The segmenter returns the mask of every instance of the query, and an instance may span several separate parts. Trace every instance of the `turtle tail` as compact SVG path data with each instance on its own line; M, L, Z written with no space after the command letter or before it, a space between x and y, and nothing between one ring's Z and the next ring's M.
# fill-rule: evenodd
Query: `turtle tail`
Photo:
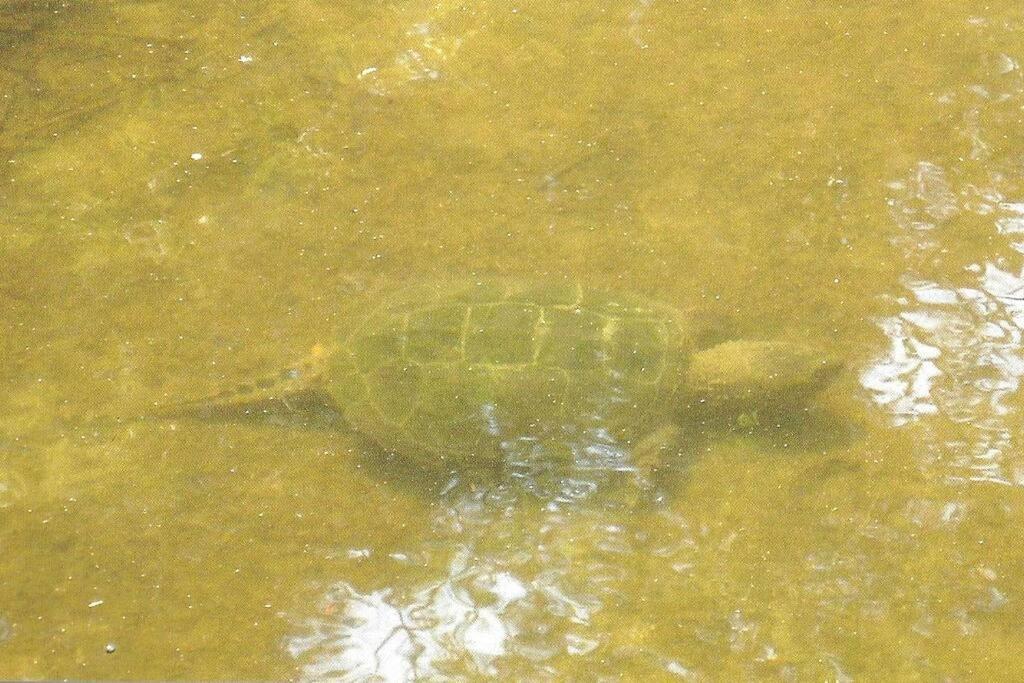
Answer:
M323 355L315 349L312 356L292 366L206 397L156 405L140 417L147 419L232 419L279 415L288 415L329 408L329 400L319 386L323 368Z

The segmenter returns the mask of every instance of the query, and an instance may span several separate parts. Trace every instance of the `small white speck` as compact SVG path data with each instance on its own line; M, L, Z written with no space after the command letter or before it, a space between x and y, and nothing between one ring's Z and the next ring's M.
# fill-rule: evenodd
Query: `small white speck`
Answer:
M203 154L200 152L193 152L190 156L191 160L198 161L203 159Z
M239 57L238 61L241 63L246 64L252 63L254 60L253 56L248 54L244 54Z

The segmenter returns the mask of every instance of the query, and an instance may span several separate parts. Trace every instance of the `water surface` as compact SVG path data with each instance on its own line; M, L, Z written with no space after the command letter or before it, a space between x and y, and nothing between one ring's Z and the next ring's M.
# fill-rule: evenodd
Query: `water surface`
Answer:
M933 0L892 3L569 1L187 2L13 0L0 8L0 577L0 676L7 678L365 679L572 678L848 680L910 679L993 680L1021 672L1024 555L1015 533L1024 521L1024 459L1020 452L1024 309L1024 11L1007 0L976 6ZM483 488L427 474L345 430L230 422L117 422L158 403L203 396L285 366L342 332L351 314L383 290L419 279L493 274L563 277L644 294L725 322L733 335L814 341L844 359L848 370L815 406L819 426L791 434L735 432L707 442L665 499L638 512L616 500L531 496L512 478Z

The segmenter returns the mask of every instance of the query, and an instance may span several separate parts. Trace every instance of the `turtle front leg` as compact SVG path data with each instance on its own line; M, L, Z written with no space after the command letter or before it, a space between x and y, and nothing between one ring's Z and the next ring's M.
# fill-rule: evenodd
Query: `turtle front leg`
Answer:
M678 424L668 423L657 428L638 441L632 451L632 461L635 468L636 487L643 493L652 495L656 493L656 479L659 472L670 459L681 452L683 443L683 430Z

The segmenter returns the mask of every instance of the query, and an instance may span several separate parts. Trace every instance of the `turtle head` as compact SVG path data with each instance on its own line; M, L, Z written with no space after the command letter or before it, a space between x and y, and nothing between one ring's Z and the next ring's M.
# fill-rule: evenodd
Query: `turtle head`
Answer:
M834 379L842 367L841 362L818 349L808 345L781 341L733 340L721 343L694 354L684 377L684 386L688 395L716 412L740 415L753 411L773 412L797 409L803 406Z

